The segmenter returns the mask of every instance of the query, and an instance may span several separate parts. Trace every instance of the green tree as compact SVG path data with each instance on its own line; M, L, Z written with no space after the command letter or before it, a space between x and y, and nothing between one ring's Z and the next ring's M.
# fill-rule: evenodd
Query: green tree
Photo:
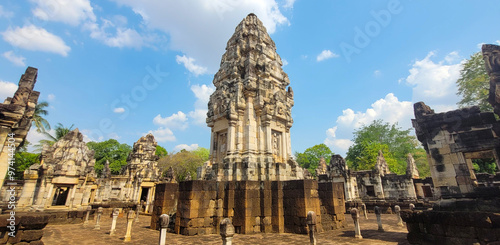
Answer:
M203 164L208 158L205 159L199 149L192 151L182 150L176 153L171 153L167 156L163 157L159 160L159 165L161 170L164 175L168 169L172 167L175 173L177 181L184 181L189 174L192 179L196 179L197 175L196 171L198 167L202 166Z
M486 70L484 61L481 52L478 52L472 55L471 55L470 59L465 62L462 69L460 73L460 77L457 81L458 90L457 94L463 98L457 103L459 107L466 107L476 105L480 107L481 111L494 111L488 101L489 87L489 77Z
M351 166L353 169L360 170L365 170L374 169L377 159L380 150L382 151L384 158L387 163L389 168L392 172L396 172L401 173L405 171L405 169L401 169L393 155L390 151L388 145L373 141L369 142L364 140L360 145L362 149L356 159Z
M15 158L14 156L15 161L14 165L15 177L17 179L23 179L24 171L30 167L32 165L36 163L40 163L40 154L31 153L23 151L19 151L15 153Z
M168 155L168 153L166 149L163 147L158 145L157 144L156 149L155 155L156 155L160 157L162 157Z
M295 158L301 167L308 169L308 170L311 174L315 175L315 170L318 166L318 164L322 156L326 160L324 161L329 161L330 158L333 154L329 147L322 143L306 149L303 153L295 152Z
M474 171L478 173L485 173L494 174L497 170L497 165L494 158L485 159L472 159Z
M209 158L210 153L208 149L207 148L199 147L198 148L192 151L191 152L196 155L200 157L203 161L204 162L208 160Z
M398 163L391 166L388 161L390 171L399 174L404 174L406 169L406 159L408 153L414 153L419 145L417 139L413 136L409 135L411 129L403 130L395 124L384 123L382 120L375 120L369 125L362 126L361 128L354 132L353 144L349 149L347 153L346 160L348 165L355 170L368 170L368 164L357 162L361 159L367 160L372 158L373 151L380 149L387 152L388 156L384 154L384 158L395 159Z
M420 178L423 178L430 177L430 169L429 164L427 159L427 155L426 151L422 148L417 148L413 153L413 157L417 166L417 170L418 168Z
M37 128L36 131L40 133L51 129L49 122L44 118L42 117L48 115L48 111L45 108L49 106L48 102L39 102L35 107L35 110L33 115L32 120L33 125Z
M132 149L132 147L126 144L120 144L116 139L110 139L102 142L88 142L87 145L89 149L94 150L96 162L94 167L98 176L102 173L106 160L108 160L110 164L110 169L112 174L120 174L122 167L127 164L127 158Z

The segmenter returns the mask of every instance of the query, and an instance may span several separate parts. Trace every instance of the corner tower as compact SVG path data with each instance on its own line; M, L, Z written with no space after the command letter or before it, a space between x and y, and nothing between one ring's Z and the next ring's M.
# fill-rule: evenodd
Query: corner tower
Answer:
M211 95L208 105L207 124L211 129L210 161L204 167L200 177L207 179L220 180L280 180L303 179L303 171L291 157L290 129L293 123L291 115L291 109L294 103L293 94L288 76L281 68L282 64L281 58L276 52L276 47L262 23L255 14L249 14L236 28L234 33L227 43L226 52L223 54L219 71L215 74L213 83L216 88L215 92Z

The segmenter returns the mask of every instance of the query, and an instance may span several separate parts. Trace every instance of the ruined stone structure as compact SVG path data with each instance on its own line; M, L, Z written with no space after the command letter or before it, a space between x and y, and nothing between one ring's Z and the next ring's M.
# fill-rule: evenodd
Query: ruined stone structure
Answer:
M157 189L151 227L158 228L159 215L163 212L170 213L176 211L174 232L186 235L219 233L221 220L228 217L234 226L235 232L242 234L258 232L280 232L307 233L306 215L310 210L317 214L316 227L318 231L335 229L343 226L345 219L343 184L329 181L321 183L310 179L304 179L304 171L291 157L290 129L292 125L291 110L293 103L293 92L289 85L288 77L281 67L282 63L275 46L262 23L254 14L249 14L236 28L235 32L228 42L226 52L222 57L221 66L213 80L216 90L211 96L208 106L207 123L212 132L211 139L210 159L198 172L198 180L159 184Z
M326 173L317 175L320 181L325 181L342 182L344 185L346 201L350 202L387 201L407 201L416 200L418 197L416 193L416 186L413 180L418 179L418 173L410 175L397 175L390 172L387 163L384 158L382 152L380 152L373 170L355 171L349 170L345 160L339 155L332 155ZM416 170L413 160L413 165L410 164L407 173L409 173ZM412 159L411 155L408 157Z
M150 213L150 205L152 205L155 191L155 184L159 182L161 177L158 166L158 161L159 157L156 154L156 149L157 143L152 133L142 137L134 143L133 148L127 159L127 164L122 170L121 175L110 176L109 164L106 165L101 176L98 180L99 188L97 194L96 203L104 203L112 201L130 202L137 203L144 202L145 206L141 210Z
M60 207L70 209L82 209L92 203L95 195L96 186L95 181L96 175L94 169L95 160L93 151L89 150L83 140L83 136L77 128L67 134L52 146L45 145L41 155L41 163L33 165L25 171L25 181L20 199L17 205L21 208L33 208L39 210L43 210L47 208L56 208Z
M202 178L210 180L226 181L237 180L280 180L303 179L303 171L292 158L290 135L290 130L292 126L291 109L294 103L293 98L293 91L290 87L286 88L290 83L288 76L281 68L282 64L281 58L276 52L276 47L262 23L254 14L250 14L236 27L235 32L228 42L225 53L222 57L220 70L215 74L213 83L217 90L211 95L208 105L207 124L211 129L210 159L201 172Z
M500 237L496 235L496 230L499 225L498 214L500 210L500 190L495 182L498 175L488 175L480 174L481 178L477 178L472 167L472 159L491 158L495 159L498 167L500 145L498 136L500 132L500 125L493 112L481 112L477 106L440 113L436 113L428 106L421 102L414 104L415 117L413 123L418 138L426 150L435 191L441 199L435 204L432 211L404 213L403 219L408 225L408 239L411 244L494 244L500 242ZM483 56L490 79L489 101L497 115L500 115L500 46L494 45L482 45Z
M18 88L13 97L8 97L0 106L0 185L0 189L3 186L9 165L9 161L15 153L11 152L24 143L24 142L32 123L32 119L38 99L40 93L33 90L36 82L38 71L36 68L28 67L25 72L21 77Z

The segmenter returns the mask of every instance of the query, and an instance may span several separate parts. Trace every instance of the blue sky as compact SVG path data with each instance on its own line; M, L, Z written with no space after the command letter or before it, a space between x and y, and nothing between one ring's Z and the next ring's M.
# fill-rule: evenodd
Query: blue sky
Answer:
M131 145L146 133L153 132L158 143L170 151L210 146L210 129L205 125L208 97L214 90L212 81L228 40L239 22L251 11L261 19L275 42L294 91L295 105L292 110L294 124L291 130L293 151L302 151L316 144L325 143L336 153L344 155L351 143L353 130L376 119L398 124L403 128L410 128L414 102L423 101L439 112L454 109L458 100L456 84L463 60L478 51L481 43L499 43L500 4L496 1L434 1L387 0L383 1L229 0L193 0L185 1L163 0L107 0L101 1L79 0L37 0L23 1L5 0L0 2L0 100L13 95L22 72L30 65L39 69L36 90L41 92L40 101L50 102L48 121L52 124L75 125L85 134L87 140L105 140L111 138ZM32 130L27 138L35 143L43 137Z

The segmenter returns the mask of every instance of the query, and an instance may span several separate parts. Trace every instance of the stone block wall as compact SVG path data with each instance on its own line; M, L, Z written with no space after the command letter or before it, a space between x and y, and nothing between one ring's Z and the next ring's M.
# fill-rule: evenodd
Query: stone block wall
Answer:
M283 182L284 231L290 233L307 234L307 225L306 220L308 211L315 211L318 221L316 227L319 232L323 231L321 224L321 216L318 189L318 182L314 180L293 180L289 181Z
M440 244L444 245L467 244L500 244L500 214L488 212L461 212L431 211L419 212L403 211L402 214L403 221L407 223L408 232L407 239L412 244Z
M10 215L0 215L0 244L26 244L41 245L45 244L41 241L43 234L43 228L48 224L49 220L49 215L41 214L24 214L22 215L16 215L13 221L9 221L8 219L12 219ZM15 231L14 236L9 236L9 232ZM13 228L11 229L10 225L13 225Z
M308 211L314 211L318 217L317 231L336 229L343 226L344 218L344 196L342 183L325 182L318 186L318 182L314 180L268 181L231 181L225 182L194 180L179 183L177 206L177 210L175 218L175 233L186 235L207 234L217 234L219 230L219 223L224 218L230 218L237 233L244 234L263 232L263 233L274 232L281 233L285 232L307 234L306 216ZM154 206L155 211L151 223L151 228L155 229L159 215L170 211L175 200L175 186L173 185L168 188L159 184L156 195L163 198L156 199ZM322 220L328 225L323 229Z
M179 190L179 183L163 183L161 184L157 184L155 194L153 206L153 212L151 222L151 229L159 230L159 219L160 215L165 214L172 215L176 213L177 209L177 203L179 195L178 188Z
M321 217L321 222L323 230L329 230L338 229L344 227L345 215L344 194L344 187L343 183L323 182L318 184L318 192L320 201Z
M386 200L416 200L417 198L415 190L414 183L412 178L409 178L405 175L387 174L381 177L384 194Z

